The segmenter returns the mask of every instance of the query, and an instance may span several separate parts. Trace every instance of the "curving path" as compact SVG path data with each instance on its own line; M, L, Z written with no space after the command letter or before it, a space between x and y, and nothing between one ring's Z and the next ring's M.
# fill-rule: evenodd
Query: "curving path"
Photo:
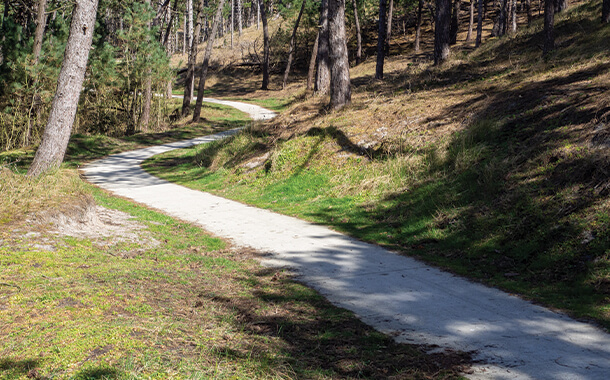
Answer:
M144 159L166 151L208 142L237 132L233 130L210 136L118 154L89 164L82 169L89 181L115 193L161 210L168 214L196 224L213 233L231 239L238 245L249 246L271 253L263 264L295 268L301 281L317 290L335 304L353 311L365 322L395 337L396 341L418 344L433 344L445 349L473 351L478 363L469 377L473 379L610 379L610 335L590 325L576 321L497 290L480 285L441 271L410 258L394 254L377 246L358 241L324 227L169 183L145 173L139 166ZM258 120L273 117L273 112L254 105L235 102L206 99L205 101L225 104L242 110Z

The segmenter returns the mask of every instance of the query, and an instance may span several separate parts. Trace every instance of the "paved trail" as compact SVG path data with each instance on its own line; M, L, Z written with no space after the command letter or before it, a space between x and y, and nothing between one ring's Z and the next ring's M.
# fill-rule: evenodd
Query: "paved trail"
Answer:
M194 223L215 234L232 239L235 243L272 253L263 264L292 267L300 274L300 280L317 290L335 304L353 311L365 322L395 337L397 341L419 344L436 344L443 348L477 352L475 356L480 362L469 377L475 379L583 379L610 380L610 336L596 328L490 288L470 282L403 256L399 256L376 246L360 242L326 228L163 181L144 172L139 166L144 159L166 151L208 142L235 133L230 132L118 154L89 164L83 170L89 181L113 192L161 210L168 214ZM239 108L258 120L273 117L273 112L243 103L205 99Z

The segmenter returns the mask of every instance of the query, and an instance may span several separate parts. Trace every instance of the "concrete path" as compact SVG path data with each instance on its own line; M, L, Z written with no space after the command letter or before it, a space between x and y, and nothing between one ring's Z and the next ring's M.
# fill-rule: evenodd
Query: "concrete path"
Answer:
M227 136L235 130L215 135L114 155L87 165L83 170L88 180L121 196L127 197L161 210L170 215L192 222L217 235L232 239L237 245L250 246L271 254L263 264L295 268L301 281L317 290L335 304L353 311L365 322L393 336L400 342L437 345L444 349L474 351L478 361L471 379L610 379L610 336L599 329L524 301L497 290L474 283L441 271L410 258L394 254L379 247L361 242L320 226L166 182L144 172L138 165L146 158L174 149L204 143ZM255 119L272 118L273 112L237 102L221 101L249 113Z

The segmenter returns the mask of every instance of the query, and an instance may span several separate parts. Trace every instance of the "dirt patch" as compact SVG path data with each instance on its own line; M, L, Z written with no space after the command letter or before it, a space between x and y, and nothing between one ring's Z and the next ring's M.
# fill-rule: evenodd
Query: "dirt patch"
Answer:
M84 197L71 205L63 205L59 210L48 210L32 215L25 221L31 226L39 230L43 230L52 234L62 236L69 236L81 239L104 240L106 244L114 245L120 242L132 242L148 247L154 247L159 245L158 241L142 234L147 227L132 219L131 215L121 211L109 209L95 204L92 198Z

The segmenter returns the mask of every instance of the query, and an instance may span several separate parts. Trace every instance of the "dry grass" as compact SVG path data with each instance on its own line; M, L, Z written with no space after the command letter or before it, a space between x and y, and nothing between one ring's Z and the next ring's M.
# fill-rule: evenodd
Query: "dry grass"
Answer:
M59 170L34 178L22 174L18 174L6 168L0 167L0 210L0 225L21 220L28 214L43 210L57 208L63 205L68 205L76 203L90 202L90 191L86 187L75 170Z

